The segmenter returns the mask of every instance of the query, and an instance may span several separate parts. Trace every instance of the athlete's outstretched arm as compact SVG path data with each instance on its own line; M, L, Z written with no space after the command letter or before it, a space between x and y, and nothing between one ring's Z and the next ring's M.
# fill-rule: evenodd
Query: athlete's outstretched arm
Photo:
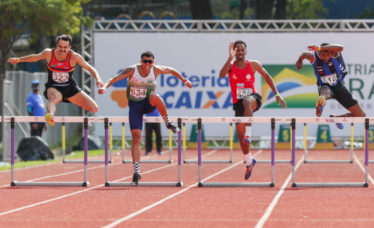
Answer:
M123 79L127 77L131 77L133 74L135 69L133 68L135 67L128 67L113 77L108 80L104 85L103 87L99 88L98 93L101 94L105 93L106 89L116 82Z
M12 64L16 64L20 62L36 62L45 59L49 58L48 57L48 53L51 52L51 49L46 49L41 52L37 54L31 54L26 56L15 58L10 58L9 57L8 62Z
M86 61L84 59L80 54L74 52L73 54L75 59L77 63L78 64L83 68L90 72L91 75L95 78L97 87L99 88L105 85L101 78L99 74L96 69L92 66Z
M287 107L286 103L283 98L282 98L278 92L276 87L270 75L262 65L259 61L255 60L253 61L251 61L253 65L254 70L259 72L261 75L265 80L272 90L276 97L277 104L281 103L283 108L285 108Z
M229 47L229 57L224 65L220 71L219 76L220 77L222 78L226 76L230 71L232 66L231 67L231 63L236 53L236 49L234 49L234 42L230 42Z
M311 62L309 63L314 63L315 59L314 56L314 52L312 51L306 51L302 53L299 57L296 63L296 66L299 71L302 68L303 64L303 60L306 59L309 61Z
M155 74L156 72L156 77L160 74L171 74L173 75L182 81L187 87L192 88L192 84L188 79L183 77L177 70L171 67L156 65L158 66L154 66Z

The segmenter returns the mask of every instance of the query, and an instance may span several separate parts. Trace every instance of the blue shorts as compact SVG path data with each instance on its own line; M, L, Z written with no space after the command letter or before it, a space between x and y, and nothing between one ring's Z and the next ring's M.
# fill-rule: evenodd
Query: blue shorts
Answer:
M152 112L157 108L149 103L149 98L144 99L146 100L140 101L134 101L130 100L128 101L129 109L129 118L130 128L131 130L135 129L139 129L142 130L143 122L143 115Z

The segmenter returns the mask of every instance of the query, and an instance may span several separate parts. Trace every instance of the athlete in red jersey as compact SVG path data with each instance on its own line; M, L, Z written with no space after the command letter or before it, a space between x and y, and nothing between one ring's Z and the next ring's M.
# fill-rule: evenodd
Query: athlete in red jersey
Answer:
M240 117L251 117L255 111L257 111L261 106L262 102L262 98L260 94L258 94L254 86L255 78L255 73L259 72L273 91L276 97L277 104L281 103L283 108L286 108L286 103L278 92L273 82L272 78L262 66L260 62L256 60L246 60L245 55L247 54L246 45L244 41L239 40L235 42L231 42L229 46L229 57L225 64L220 71L220 77L226 77L229 73L229 79L233 101L233 109L235 112L235 116ZM241 148L246 162L245 179L247 180L251 175L254 166L256 162L249 150L251 141L250 142L251 123L241 123L236 125L236 127ZM232 61L235 56L235 62Z
M20 62L34 62L46 59L48 68L48 81L45 85L45 90L44 95L48 100L47 111L45 118L47 123L52 126L54 125L53 116L56 111L56 105L62 101L66 102L70 102L79 106L82 108L91 112L98 112L98 107L95 101L77 86L72 76L76 65L78 64L83 68L90 72L92 76L96 79L96 83L97 87L102 87L104 84L95 68L85 61L81 55L71 50L72 39L70 35L62 35L57 38L57 44L55 49L46 49L39 53L17 58L9 58L8 62L12 64L16 64Z

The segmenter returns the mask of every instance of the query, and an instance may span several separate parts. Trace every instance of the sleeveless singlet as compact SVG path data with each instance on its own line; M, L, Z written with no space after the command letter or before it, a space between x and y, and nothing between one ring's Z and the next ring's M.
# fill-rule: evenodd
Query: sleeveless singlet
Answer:
M150 95L154 88L153 86L151 87L141 87L133 85L131 85L132 83L131 82L141 83L142 82L147 83L151 83L156 84L156 80L153 66L149 73L149 74L145 76L143 76L140 74L138 69L139 65L134 65L135 70L133 74L127 84L127 96L129 100L136 101L141 101L145 99Z
M229 74L229 79L231 90L232 97L233 101L234 104L238 102L239 99L243 99L245 97L249 95L257 92L254 86L255 80L254 73L251 66L249 61L247 60L246 59L246 63L245 68L241 69L236 66L236 61L234 61L231 70Z
M318 85L327 84L331 86L336 86L337 83L343 81L344 77L347 73L347 71L343 60L340 54L337 58L335 58L331 57L328 61L329 62L324 62L319 56L316 51L314 54L315 60L313 64L313 66Z
M51 84L54 86L68 86L71 82L75 81L73 79L73 71L75 70L75 66L73 67L70 66L71 52L70 50L67 56L67 58L63 61L59 61L55 58L55 54L54 53L55 49L52 49L51 62L47 65L48 69L48 81L47 83Z

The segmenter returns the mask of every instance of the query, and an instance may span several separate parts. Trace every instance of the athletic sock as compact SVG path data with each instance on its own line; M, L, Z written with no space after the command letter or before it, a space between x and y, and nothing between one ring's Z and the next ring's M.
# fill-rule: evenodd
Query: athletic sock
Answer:
M135 162L134 165L134 173L136 173L140 174L140 166L139 162Z
M167 126L169 122L168 117L168 115L164 116L162 116L163 119L166 125Z
M248 166L252 163L253 157L250 151L249 153L244 155L244 159L246 163L246 166Z
M246 126L245 129L246 129L245 133L245 137L246 136L250 137L251 135L251 126Z

